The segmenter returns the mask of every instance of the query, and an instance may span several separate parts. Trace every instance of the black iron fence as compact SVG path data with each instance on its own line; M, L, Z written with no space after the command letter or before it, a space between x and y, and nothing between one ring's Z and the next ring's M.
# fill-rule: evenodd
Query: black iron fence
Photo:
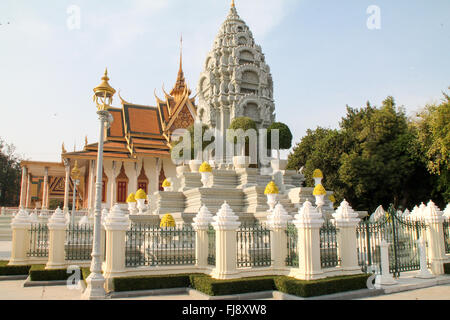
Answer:
M271 234L269 229L262 225L258 224L242 224L237 231L236 235L237 239L237 268L248 267L266 267L271 265Z
M445 252L446 254L450 254L450 218L446 218L443 223L444 238Z
M66 260L75 260L80 261L87 260L91 260L92 247L93 241L93 226L89 224L82 225L74 224L69 224L66 230L65 254Z
M337 234L338 230L333 223L329 220L327 220L320 229L320 252L321 268L330 268L338 266L340 263L340 259L338 253Z
M208 254L207 261L208 265L212 265L215 266L216 264L216 233L214 228L210 225L208 229Z
M298 246L297 248L298 242L298 233L297 229L294 224L290 223L288 223L286 231L285 230L287 237L287 249L286 266L294 267L298 267L299 265L299 259Z
M380 255L380 244L383 239L389 244L389 271L395 277L399 277L401 272L419 270L420 268L420 254L417 242L422 236L426 241L426 224L421 220L416 220L398 215L392 204L384 217L380 217L377 221L361 221L357 228L357 237L358 261L363 271L367 272L376 271L381 272Z
M30 237L30 245L27 254L28 257L48 257L49 245L48 237L49 233L47 225L38 223L33 223L29 231Z
M176 227L165 227L161 228L155 225L141 224L132 224L130 230L126 232L126 246L125 261L126 267L173 265L192 265L196 263L195 250L195 231L190 226Z

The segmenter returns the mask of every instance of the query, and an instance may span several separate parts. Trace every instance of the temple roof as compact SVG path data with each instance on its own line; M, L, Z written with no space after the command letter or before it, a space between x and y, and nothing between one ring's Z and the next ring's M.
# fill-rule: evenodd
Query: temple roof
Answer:
M137 156L170 157L170 136L175 129L186 128L195 121L196 115L195 97L190 97L191 92L185 80L182 68L182 57L180 53L180 64L176 82L169 95L164 90L165 100L158 98L155 92L156 106L137 105L126 101L120 97L122 108L112 108L108 110L113 118L113 122L106 132L104 147L104 158L120 160L135 160ZM93 159L97 157L98 143L85 144L83 150L72 152L63 151L62 158L70 158Z

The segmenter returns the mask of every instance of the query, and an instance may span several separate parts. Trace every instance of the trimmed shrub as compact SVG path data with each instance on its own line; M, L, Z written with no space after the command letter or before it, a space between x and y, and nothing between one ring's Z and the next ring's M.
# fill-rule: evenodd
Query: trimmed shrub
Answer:
M275 122L270 125L268 129L267 140L267 145L270 150L271 148L271 131L276 129L279 130L279 149L284 150L290 149L292 145L292 142L293 136L289 128L286 124L279 122Z
M180 274L179 275L149 276L120 277L114 278L113 281L114 291L118 292L127 291L150 290L157 289L174 288L189 287L190 283L190 274Z
M67 269L59 269L45 270L45 265L33 265L30 270L29 273L31 282L32 281L50 281L67 280L70 275L72 274L68 273L67 274Z
M310 297L349 291L367 288L366 284L367 280L370 275L366 274L361 274L359 275L341 276L315 280L298 280L293 278L282 276L276 277L274 280L276 288L280 291L285 293L303 297Z
M8 266L9 261L0 261L0 276L19 275L28 275L29 271L31 267L30 265L16 266Z
M81 269L82 279L85 280L86 280L89 275L90 275L91 271L90 272L90 267L82 267Z
M217 296L255 292L277 290L285 293L303 297L311 297L355 290L364 289L369 275L365 274L333 277L323 279L306 281L284 276L273 276L255 277L227 280L218 280L204 274L182 274L178 275L152 276L119 277L113 279L114 291L118 292L172 288L182 288L191 287L210 296ZM83 279L86 279L87 275L83 269Z
M224 280L217 280L203 274L202 276L195 276L191 277L191 286L195 289L211 296L215 296L235 294L254 292L262 291L275 290L273 276L244 278L240 279Z
M450 274L450 263L444 263L444 273L446 274Z

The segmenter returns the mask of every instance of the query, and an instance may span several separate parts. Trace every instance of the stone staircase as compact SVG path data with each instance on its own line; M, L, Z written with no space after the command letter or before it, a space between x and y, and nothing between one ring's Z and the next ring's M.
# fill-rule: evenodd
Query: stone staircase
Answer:
M11 241L12 239L12 232L10 224L13 217L12 215L1 215L0 218L0 241Z
M200 173L183 171L178 174L173 180L173 185L177 186L173 191L157 192L151 196L152 207L148 214L159 215L166 213L171 213L178 223L186 223L191 221L202 205L206 205L211 213L215 214L225 200L242 220L256 219L262 221L266 220L268 208L267 198L264 194L265 187L271 180L278 181L280 192L278 200L284 207L287 212L293 216L298 212L298 204L309 198L313 203L315 199L312 195L312 190L301 190L301 185L304 177L294 171L279 171L275 174L270 175L262 174L257 168L246 168L226 169L222 168L212 170L208 188L203 187ZM290 189L296 189L297 197L291 197Z
M292 203L287 194L279 194L278 198L278 202L282 204L284 208L289 214L293 215L297 214L298 210L298 209L294 203Z

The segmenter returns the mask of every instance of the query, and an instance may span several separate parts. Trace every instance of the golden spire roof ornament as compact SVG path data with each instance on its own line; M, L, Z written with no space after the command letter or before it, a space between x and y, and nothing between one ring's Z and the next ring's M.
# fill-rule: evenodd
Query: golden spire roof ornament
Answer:
M101 78L102 82L97 86L93 89L94 93L93 99L97 106L98 110L106 110L111 106L113 95L115 94L116 90L110 86L108 82L109 78L108 77L107 69L106 67L103 77Z
M71 176L73 180L79 180L80 175L81 171L79 170L77 161L75 161L75 164L71 172Z
M232 0L231 7L235 7L235 2L236 1Z
M181 34L180 41L180 56L179 69L176 82L173 88L170 92L170 96L174 97L175 101L178 102L182 97L187 87L182 66L182 49L183 41L182 36Z
M86 134L85 139L85 146L89 145L88 144L88 138Z
M65 150L64 141L62 144L62 152L63 154L67 153L66 148Z

